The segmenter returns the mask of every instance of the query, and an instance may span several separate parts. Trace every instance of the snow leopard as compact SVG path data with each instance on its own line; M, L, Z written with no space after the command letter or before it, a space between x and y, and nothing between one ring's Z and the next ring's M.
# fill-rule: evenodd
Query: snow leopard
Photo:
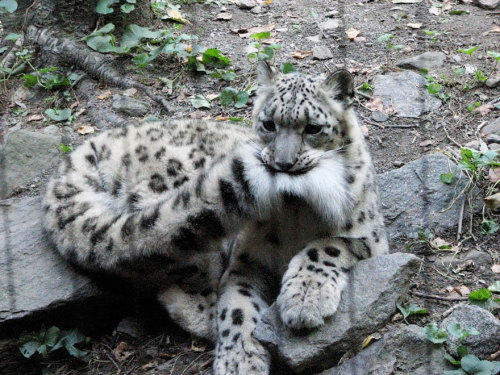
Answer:
M352 75L344 69L324 76L311 76L299 73L281 74L262 61L257 68L258 88L253 103L253 128L197 119L148 121L106 131L88 140L68 155L49 184L43 202L45 229L56 248L68 261L81 267L135 280L154 290L160 302L174 320L191 333L215 342L214 374L218 375L233 374L269 374L271 354L253 336L254 329L271 303L276 302L282 321L292 330L320 328L336 311L351 268L361 259L388 253L388 242L379 203L375 172L365 140L353 108L354 84Z

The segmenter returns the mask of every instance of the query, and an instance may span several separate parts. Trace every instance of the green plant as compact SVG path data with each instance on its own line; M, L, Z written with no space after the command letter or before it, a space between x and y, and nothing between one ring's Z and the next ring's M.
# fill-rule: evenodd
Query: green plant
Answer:
M280 66L280 71L284 74L286 74L296 72L296 69L292 63L286 62L287 63L282 63Z
M370 93L373 92L373 87L369 83L365 82L361 85L360 90L366 93Z
M432 30L424 30L426 29L422 30L428 37L430 37L431 42L433 43L437 42L438 37L444 33L442 33Z
M65 121L68 123L72 123L75 119L70 108L59 109L49 108L43 113L45 114L53 120L57 122L60 122Z
M441 329L443 328L438 328L437 325L433 324L429 324L424 327L424 333L426 338L430 341L435 344L439 344L444 342L448 339L448 335L445 330Z
M22 333L18 341L18 345L22 355L27 358L32 357L36 352L43 358L48 357L51 353L60 349L65 349L72 356L79 358L86 356L87 352L77 348L75 345L89 343L91 339L84 335L77 329L62 331L57 327L54 326L47 329L43 328L39 331L26 332Z
M258 61L271 61L274 57L274 51L280 49L282 45L275 44L273 43L268 45L264 45L261 41L270 38L270 32L261 32L250 35L250 39L251 38L257 41L250 43L251 46L255 48L256 51L248 54L247 57L249 61L254 63Z
M401 313L405 322L408 324L408 322L406 318L412 315L423 315L428 313L427 309L420 307L413 303L408 304L410 305L404 306L403 306L398 303L396 305L398 309Z
M26 74L21 77L24 82L24 86L30 88L35 86L39 86L47 90L54 90L70 86L71 82L79 78L78 75L72 75L69 77L61 73L56 73L56 71L60 69L57 67L46 67L48 68L36 69L35 74Z
M67 153L72 151L73 149L74 148L70 145L68 145L61 143L59 145L60 150L64 153Z
M95 9L96 12L103 15L115 12L114 11L113 6L115 4L122 3L120 6L120 11L125 14L127 14L134 10L137 0L127 0L123 1L119 0L98 0Z
M500 307L500 298L496 297L493 293L498 293L498 290L495 289L496 284L493 284L491 289L485 288L473 291L469 295L469 303L473 304L478 306L489 310L493 310Z
M405 46L400 44L396 44L396 45L392 44L391 41L392 39L397 38L397 36L392 34L386 33L387 34L382 34L377 40L378 42L383 43L385 44L386 50L385 48L386 53L386 57L387 65L390 65L389 54L390 50L400 50L404 48Z
M242 91L231 87L227 87L222 91L220 95L220 99L221 105L226 106L232 105L237 108L241 108L245 106L249 98L249 93L246 91Z

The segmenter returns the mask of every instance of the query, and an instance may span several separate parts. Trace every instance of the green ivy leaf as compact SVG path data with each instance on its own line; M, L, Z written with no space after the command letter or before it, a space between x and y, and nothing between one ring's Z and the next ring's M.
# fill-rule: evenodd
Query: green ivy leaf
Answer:
M231 81L235 79L236 77L236 72L235 74L234 70L230 70L216 69L216 71L211 73L210 74L211 77L214 78L222 79L227 81Z
M495 51L487 51L487 55L488 55L494 58L497 63L500 59L500 53Z
M492 375L493 371L493 365L490 361L482 360L473 355L467 355L461 359L461 367L467 374L472 375Z
M405 307L397 303L396 305L399 310L403 316L403 317L406 322L406 318L412 315L421 315L426 314L428 313L427 309L420 307L416 304L412 303Z
M127 14L131 12L135 9L135 6L133 4L125 3L126 4L122 4L120 7L121 12Z
M497 232L500 228L500 225L495 220L491 220L483 219L482 223L481 224L481 234L493 234Z
M73 329L73 330L61 332L61 337L51 350L52 352L61 348L65 348L70 355L79 358L86 356L88 352L78 349L74 345L81 343L87 343L90 339L84 335L77 329Z
M207 65L211 65L216 67L219 68L226 66L230 64L230 59L225 56L219 50L215 48L210 48L205 51L202 56L202 62Z
M13 0L1 0L0 3L0 8L2 8L6 10L7 12L12 13L16 11L18 6L18 5L17 1Z
M210 108L211 106L210 102L202 95L196 94L192 99L191 97L190 101L193 107L197 109L202 108Z
M51 75L46 75L44 76L42 81L47 90L53 90L64 87L70 86L70 81L65 75L57 73L59 74Z
M97 4L96 5L95 11L100 14L107 14L112 13L115 11L110 6L116 3L119 3L120 0L98 0Z
M450 10L449 13L451 15L458 15L469 14L471 13L467 10Z
M235 106L237 108L241 108L245 106L248 101L249 97L248 93L244 91L241 91L236 95L234 107Z
M263 40L269 38L271 34L270 32L261 32L259 33L252 34L251 33L250 38L258 40Z
M20 36L19 34L15 33L9 33L4 39L7 41L12 41L14 42L18 40Z
M26 74L21 77L24 81L23 83L25 87L30 88L34 86L38 83L38 78L34 75L30 74Z
M378 42L387 42L391 39L395 37L394 36L393 34L382 34L378 39L377 38Z
M469 295L469 300L474 301L485 301L491 298L492 292L487 289L483 288L483 289L476 290L471 292Z
M452 172L448 173L444 173L440 174L440 180L444 183L449 185L450 183L451 185L454 179L454 173Z
M53 120L59 122L61 121L65 121L69 119L72 113L71 109L67 108L59 110L60 109L54 109L50 108L43 112Z
M446 341L448 337L448 335L445 330L439 328L434 324L430 324L424 327L424 333L427 339L432 342L436 344L442 343Z
M282 63L280 66L280 71L284 74L286 74L296 72L296 69L292 63L286 62L287 63Z
M127 25L121 39L121 43L120 44L122 49L130 50L135 47L139 45L143 39L155 39L160 37L162 33L159 31L153 31L148 28L143 27L133 24L129 24L131 25Z
M474 46L476 47L471 47L468 49L458 49L458 52L463 53L465 53L469 55L470 56L480 47L478 46Z
M462 358L468 355L468 350L465 346L461 345L457 347L457 352L460 358Z

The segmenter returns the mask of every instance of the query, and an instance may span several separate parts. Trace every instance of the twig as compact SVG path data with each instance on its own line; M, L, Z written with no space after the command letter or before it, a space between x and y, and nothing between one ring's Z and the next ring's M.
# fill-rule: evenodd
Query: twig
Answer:
M355 92L356 94L371 100L374 98L372 96L365 93L361 91L357 90L355 90Z
M105 353L106 355L114 365L117 368L118 372L117 374L120 374L122 370L109 353L105 352L107 353Z
M392 125L385 125L386 128L415 128L419 127L419 124L396 124Z
M367 119L367 118L360 114L360 115L365 123L376 126L382 129L386 128L385 127L384 125L377 123Z
M464 212L465 204L465 199L463 199L462 202L460 210L458 225L457 234L457 240L459 240L461 235L462 229L463 216Z
M464 301L468 300L468 297L450 297L434 295L425 294L420 292L410 291L411 294L420 297L424 298L440 300L447 301Z
M462 145L461 145L452 138L451 137L448 132L445 126L443 126L443 128L446 134L447 139L454 143L454 144L460 148L462 148Z

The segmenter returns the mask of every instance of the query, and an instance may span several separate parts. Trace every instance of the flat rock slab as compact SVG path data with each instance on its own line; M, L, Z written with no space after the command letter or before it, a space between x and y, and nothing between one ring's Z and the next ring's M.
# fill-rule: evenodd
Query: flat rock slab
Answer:
M44 239L41 222L42 211L40 205L40 197L35 198L9 199L0 202L0 223L2 230L0 230L0 324L22 318L34 313L57 307L62 304L78 301L101 294L99 290L91 283L90 279L75 272L50 246Z
M419 69L429 69L441 67L444 63L446 59L446 55L442 52L434 51L426 52L416 56L401 60L395 64L402 68Z
M426 339L423 328L415 325L409 325L388 333L380 340L374 343L354 357L348 360L340 366L332 368L321 373L321 375L362 375L366 374L377 375L443 375L444 371L456 369L443 358L445 351L443 347L432 343Z
M0 186L0 197L6 197L10 195L16 187L24 185L32 181L41 174L55 165L60 161L60 154L59 145L61 142L61 137L57 136L32 132L24 130L16 130L9 133L6 138L4 148L0 153L3 153L5 169L5 176L3 176L3 182Z
M309 373L327 368L336 364L342 355L353 348L358 348L366 336L380 328L388 322L395 311L396 300L406 291L411 278L418 270L421 261L412 254L397 253L360 261L351 272L347 288L343 292L341 302L335 315L320 329L305 333L301 333L288 329L281 321L276 305L272 305L266 313L254 332L254 336L265 345L280 356L283 361L295 371Z
M404 117L417 118L421 115L429 112L441 106L441 100L429 94L424 86L427 82L425 78L419 74L411 71L404 71L402 72L392 73L376 76L373 83L374 89L373 96L381 98L386 106L393 106L397 111L398 115Z
M378 183L382 204L382 208L388 233L390 239L395 239L403 235L412 238L417 238L419 229L431 229L435 234L457 226L459 221L461 205L464 199L463 195L457 199L458 194L465 186L467 180L457 168L453 162L443 155L439 154L429 154L400 168L378 175ZM449 185L443 183L440 179L440 174L454 172L456 177L455 182Z
M146 102L140 101L124 95L114 94L112 101L112 108L117 111L125 114L129 116L137 117L146 115L149 112L150 108Z

